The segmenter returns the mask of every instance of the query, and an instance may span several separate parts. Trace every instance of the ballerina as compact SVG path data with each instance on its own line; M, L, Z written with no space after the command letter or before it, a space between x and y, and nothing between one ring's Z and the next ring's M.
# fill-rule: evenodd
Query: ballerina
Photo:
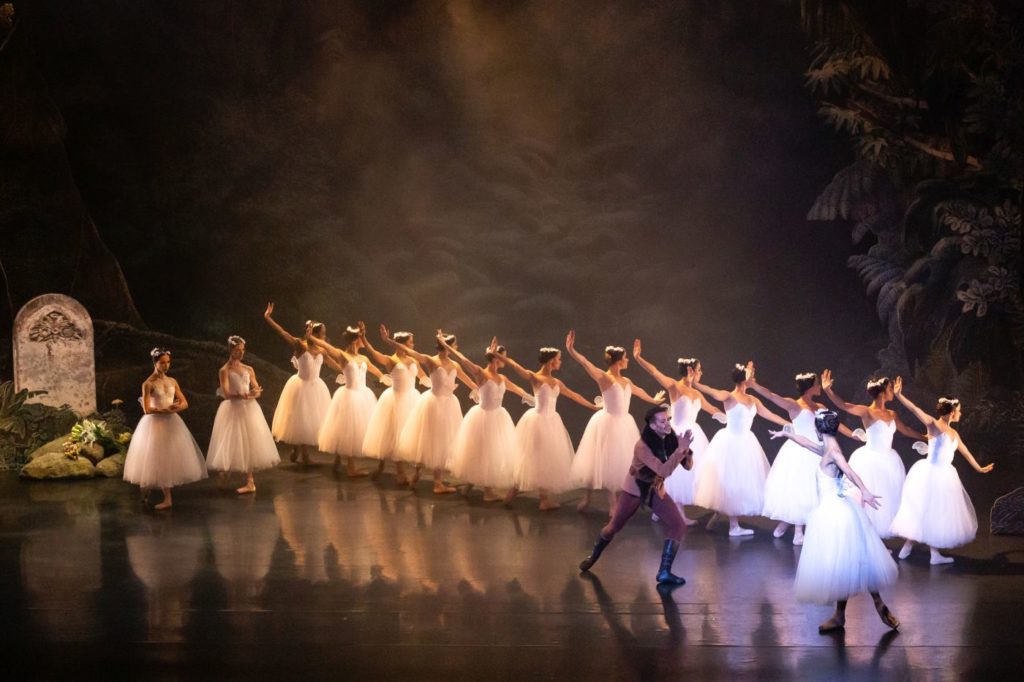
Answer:
M598 385L602 395L602 406L590 419L585 430L572 465L572 472L575 482L585 488L584 497L576 508L581 512L588 508L593 490L602 488L608 490L609 514L614 512L616 492L621 489L624 477L630 466L634 446L640 437L640 432L629 412L630 397L634 395L653 405L659 405L666 394L663 390L652 396L622 375L622 370L627 369L629 360L623 347L607 346L603 354L607 369L603 372L575 349L575 330L569 330L565 342L567 351Z
M335 454L334 469L339 469L342 456L347 458L346 471L347 477L362 477L368 473L356 466L355 459L363 454L362 447L369 420L377 402L376 396L366 384L366 373L371 373L379 378L382 374L378 368L359 352L362 347L365 326L361 320L356 327L350 326L345 329L342 337L346 347L342 349L314 336L309 340L342 368L342 377L338 380L345 382L335 392L318 434L318 449L323 452Z
M709 531L720 513L729 516L729 536L751 536L754 530L739 526L738 517L742 515L760 515L764 506L764 490L766 478L770 467L763 449L750 429L755 415L784 427L789 423L768 410L758 399L748 394L750 376L753 371L753 363L736 364L731 374L735 386L732 391L713 389L696 380L693 385L703 393L723 403L728 420L726 426L716 433L705 452L705 460L696 481L695 504L714 511L706 526Z
M416 378L426 376L417 361L408 354L407 350L415 347L414 334L404 331L392 333L391 339L397 343L394 354L388 356L378 351L373 347L365 333L365 327L361 322L362 342L372 358L390 372L386 377L380 377L381 382L391 385L380 395L367 426L362 448L364 456L379 460L376 475L382 474L386 460L394 460L396 483L400 486L409 485L409 479L405 472L405 463L395 457L399 436L420 395L415 385Z
M279 398L272 422L271 430L275 440L292 445L290 460L295 463L301 455L302 465L310 464L308 446L317 446L319 431L331 402L330 392L319 375L321 366L325 361L323 352L312 342L312 338L326 339L326 328L321 322L307 321L303 338L294 337L272 318L274 303L268 303L264 316L267 323L292 349L292 363L297 371L286 383Z
M833 616L819 626L819 634L844 629L847 600L859 592L869 592L873 599L875 608L884 624L894 630L901 625L881 598L880 589L895 583L899 570L861 506L878 507L880 498L872 493L845 460L835 436L840 424L837 412L822 408L815 412L816 435L813 439L784 431L770 431L772 438L785 437L820 457L817 474L820 502L808 518L806 536L797 567L795 590L798 599L817 603L837 603ZM846 480L856 486L859 495L849 495Z
M566 386L564 382L553 375L561 368L561 351L552 347L544 347L539 350L540 369L535 372L528 370L506 354L503 361L531 384L536 405L525 412L516 425L517 453L513 476L513 486L506 495L505 504L509 505L518 493L524 490L538 489L539 495L539 510L544 511L556 509L562 505L550 496L571 489L572 485L571 469L574 451L571 439L556 409L558 395L564 395L580 405L596 411L598 406Z
M694 526L697 522L686 515L684 505L694 503L696 477L709 442L705 433L696 421L699 413L702 409L717 419L725 419L722 411L708 402L699 391L693 388L694 382L701 380L702 372L699 360L692 358L678 358L678 364L681 378L676 380L662 373L651 363L641 356L642 348L640 339L635 339L633 350L633 356L637 363L655 379L668 393L671 409L671 427L678 437L687 431L691 431L692 468L677 467L665 483L665 490L677 505L685 526Z
M961 419L961 405L958 399L940 398L936 408L936 417L932 418L907 398L902 391L902 377L896 377L893 387L894 395L926 426L928 433L928 448L927 459L916 462L907 474L899 506L890 529L892 534L907 539L897 556L905 560L910 554L915 541L930 547L930 564L953 563L952 557L942 555L939 550L961 546L973 540L977 531L977 521L973 504L952 464L953 455L958 450L978 473L989 473L995 465L980 466L951 424Z
M465 415L459 429L448 468L454 476L467 482L464 494L474 485L483 487L485 503L502 499L493 489L511 487L516 449L515 427L509 414L501 404L506 388L527 401L533 397L500 373L507 350L494 338L485 352L486 366L482 367L474 363L454 347L447 343L442 332L438 330L437 340L458 362L479 387L479 404L472 407Z
M829 399L836 407L861 419L867 436L867 443L854 451L849 459L850 466L871 490L878 492L885 502L877 508L871 507L864 510L882 539L891 537L890 527L897 510L906 476L906 470L900 456L892 447L893 436L896 431L918 441L925 441L927 436L910 429L887 404L895 397L890 379L885 377L867 382L866 388L872 399L871 405L859 405L848 403L835 393L833 375L829 369L822 372L822 388ZM915 448L924 444L917 442Z
M400 434L395 457L416 465L409 486L414 489L424 466L433 470L434 483L433 490L435 494L449 494L457 491L443 481L443 472L453 453L454 442L463 418L459 401L454 395L458 379L473 389L477 388L476 384L457 363L450 358L448 349L438 341L436 355L429 356L391 339L385 326L381 324L380 331L382 340L397 350L400 345L406 354L416 360L425 371L429 367L428 380L431 389L421 395ZM443 335L445 343L452 348L457 348L457 340L454 334Z
M233 335L228 338L229 356L228 362L219 369L219 393L223 399L216 414L207 455L207 465L210 470L225 472L236 471L246 474L247 483L235 491L239 494L255 493L254 471L271 468L281 462L278 450L266 420L256 400L263 394L252 366L241 363L247 347L243 337Z
M171 509L173 487L207 478L206 463L202 452L178 413L188 408L188 403L176 380L167 375L171 364L171 351L155 347L149 354L154 368L143 384L141 401L144 414L133 435L125 459L123 481L138 484L144 492L147 488L161 488L163 495L163 501L153 507L157 510Z

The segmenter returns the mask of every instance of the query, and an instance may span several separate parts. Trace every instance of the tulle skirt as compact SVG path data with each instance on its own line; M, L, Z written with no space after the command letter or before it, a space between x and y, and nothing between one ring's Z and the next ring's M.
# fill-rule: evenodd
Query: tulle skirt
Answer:
M885 451L875 451L864 445L856 450L849 459L849 465L859 476L867 489L879 498L880 509L865 507L864 511L882 539L892 536L890 529L900 504L906 473L903 462L897 452L891 448Z
M669 496L678 504L694 504L695 496L695 484L698 473L705 459L705 452L709 444L708 439L703 430L697 423L683 425L676 434L690 430L694 438L690 447L693 453L693 469L687 470L680 465L665 481L665 489Z
M515 427L509 414L503 407L486 410L477 404L467 412L456 437L452 458L448 466L453 475L460 479L481 487L511 487L516 447Z
M876 592L894 583L898 576L897 566L860 505L858 496L841 497L831 491L822 493L822 501L808 517L804 542L800 553L795 582L796 597L803 601L827 604L846 599L860 592Z
M640 437L639 431L632 417L628 414L614 415L601 408L589 420L572 464L571 471L574 484L587 489L606 489L613 492L620 490L632 461L634 448Z
M717 432L706 449L703 463L696 484L695 504L729 516L750 515L760 515L764 505L764 485L770 467L764 452L754 434L749 431L734 433L725 428Z
M379 459L393 459L401 431L420 398L420 393L413 389L397 392L391 387L383 392L374 409L367 426L362 448L364 456Z
M355 389L343 385L335 392L320 430L318 438L318 449L323 452L343 456L361 456L363 443L369 421L377 400L372 390L365 386Z
M962 485L956 469L950 464L933 464L925 459L914 464L908 473L903 488L899 508L890 527L891 534L928 545L938 549L957 547L968 543L974 539L977 531L977 520L973 504Z
M210 470L247 472L270 468L278 464L280 459L276 444L261 409L256 400L222 400L216 414L207 455L207 464Z
M125 481L149 488L168 488L207 478L206 462L202 452L181 417L175 413L145 414L137 426L131 440L126 457L123 475Z
M558 412L543 414L532 408L525 412L516 426L517 460L513 474L514 485L521 490L533 490L543 487L547 492L558 493L571 489L573 485L571 471L574 452L571 439Z
M430 390L421 395L400 434L396 454L397 459L421 465L429 469L443 469L452 457L455 439L462 421L462 414L458 399L452 394L438 396Z
M792 441L786 440L782 445L771 467L765 482L764 495L764 505L761 515L770 519L796 525L805 525L809 516L819 504L817 485L817 473L821 458L816 454Z
M307 381L302 379L297 375L293 375L287 380L280 397L272 421L272 434L276 440L293 445L310 445L317 446L319 433L331 402L331 396L324 381L318 377Z

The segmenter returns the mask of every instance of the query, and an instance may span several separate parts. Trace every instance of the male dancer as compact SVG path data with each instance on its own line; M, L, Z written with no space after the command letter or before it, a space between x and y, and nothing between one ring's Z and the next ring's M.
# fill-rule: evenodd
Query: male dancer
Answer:
M586 572L596 563L605 548L645 501L658 516L666 536L660 568L655 580L661 585L680 586L686 581L670 572L685 526L677 506L664 490L664 482L681 463L687 471L693 467L692 452L689 448L693 437L689 430L677 438L669 423L669 406L663 404L652 408L645 414L645 427L634 449L632 462L622 489L618 495L613 516L602 530L591 554L579 564L580 572Z

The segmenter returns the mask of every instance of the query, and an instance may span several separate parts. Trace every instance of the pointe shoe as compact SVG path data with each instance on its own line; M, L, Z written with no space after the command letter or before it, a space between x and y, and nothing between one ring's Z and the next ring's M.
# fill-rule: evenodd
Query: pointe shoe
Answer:
M754 531L751 529L738 526L729 530L729 536L736 537L753 535Z
M247 485L236 489L236 494L246 494L255 493L256 489L255 484L251 486Z
M900 626L900 622L891 612L887 606L883 603L880 607L876 604L876 609L880 618L884 624L893 630L897 630Z
M937 565L953 563L954 559L953 557L945 556L933 551L931 555L929 564L933 565Z
M845 620L834 616L833 617L821 624L818 628L819 634L825 634L838 631L843 630L845 626Z
M779 523L776 527L773 532L773 537L777 539L782 537L786 532L788 530L789 524L785 523Z
M172 508L172 502L164 501L154 506L154 510L160 511L165 510Z
M899 551L897 556L901 560L905 560L910 556L912 549L912 545L908 544L904 544L904 545Z

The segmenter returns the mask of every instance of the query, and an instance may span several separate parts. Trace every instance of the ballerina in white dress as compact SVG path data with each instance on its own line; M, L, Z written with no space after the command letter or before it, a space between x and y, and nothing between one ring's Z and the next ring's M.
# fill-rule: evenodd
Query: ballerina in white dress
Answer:
M830 401L838 408L860 418L866 431L867 443L852 453L848 463L869 488L877 493L883 501L878 508L870 507L864 510L882 539L891 537L890 527L898 508L906 475L906 470L902 460L892 446L894 434L898 432L916 440L915 448L921 446L927 435L917 433L904 424L895 411L888 408L886 404L895 398L890 379L885 377L867 382L867 390L873 399L871 405L859 405L848 403L835 393L833 386L834 380L831 371L826 369L822 374L822 386Z
M623 347L608 345L603 353L607 371L602 371L575 349L575 332L571 329L566 336L566 350L598 385L602 396L602 407L590 418L573 461L572 472L574 481L586 490L577 508L581 512L588 508L593 490L604 489L608 490L609 514L614 512L616 494L621 488L632 461L633 449L640 437L639 429L629 412L630 397L634 395L651 404L661 404L665 394L663 390L652 396L622 375L622 371L628 367L629 360Z
M364 346L372 358L389 372L388 376L380 378L381 382L390 385L379 398L367 426L362 448L364 456L379 460L378 468L374 475L379 476L383 471L386 460L395 461L396 483L400 486L407 486L410 481L405 471L405 463L395 456L400 434L420 395L415 385L417 377L426 378L418 362L407 353L406 348L415 348L414 334L404 331L392 333L391 339L397 343L394 353L389 356L377 351L371 344L364 331L362 338Z
M485 502L498 501L503 497L495 492L495 488L508 488L512 486L516 452L515 426L509 414L501 404L507 388L525 400L532 400L531 396L500 373L506 353L505 347L497 344L497 338L493 339L485 352L486 366L482 367L474 363L458 350L447 343L439 329L437 340L458 362L479 387L479 404L472 407L465 415L459 429L448 468L455 477L467 482L464 494L474 485L483 487Z
M302 465L310 464L308 446L317 447L319 431L330 405L331 397L326 385L320 377L320 370L325 361L324 354L311 340L315 338L326 339L326 328L321 322L306 321L304 336L300 338L291 335L272 318L274 304L269 302L263 317L273 330L288 344L292 351L291 363L298 370L286 383L281 392L271 425L272 434L276 440L292 446L290 460L295 463L301 456ZM340 372L342 368L331 360L325 360Z
M795 433L771 431L772 438L784 437L820 457L817 475L820 502L808 518L805 541L799 557L795 582L795 594L799 600L825 604L836 602L836 609L832 617L819 626L820 634L844 629L847 600L859 592L867 592L872 596L877 613L885 625L894 630L901 625L881 598L880 590L895 583L898 576L897 566L868 519L862 506L877 507L879 499L868 489L846 461L835 437L839 424L838 413L820 408L815 414L816 436L810 439Z
M176 380L167 375L171 362L171 351L161 348L155 348L149 353L155 369L143 384L141 401L144 415L135 429L126 456L122 480L137 484L144 490L148 488L161 488L164 497L161 503L154 506L156 510L170 509L173 503L171 489L176 486L207 478L205 457L178 413L188 408L188 403Z
M366 477L367 471L357 468L355 459L363 455L363 443L369 422L377 402L376 396L366 383L366 376L368 372L379 378L382 374L378 368L359 352L364 346L363 341L365 325L361 320L356 327L348 326L343 333L344 349L336 347L321 339L312 336L311 341L342 368L342 374L337 381L343 384L335 391L318 435L318 450L335 455L334 469L339 470L342 456L346 458L346 473L348 477Z
M907 539L897 556L904 560L910 555L914 541L928 545L931 553L930 564L951 563L954 558L940 554L939 550L961 546L973 540L977 531L977 520L972 501L963 486L952 461L957 450L978 473L989 473L995 465L980 466L951 424L961 419L961 405L958 399L940 398L936 408L936 417L932 418L908 399L902 392L902 378L896 377L893 387L894 395L926 426L928 433L928 453L926 459L916 462L907 474L898 510L891 525L891 534Z
M818 456L795 443L787 441L783 443L773 462L765 483L765 500L762 516L779 522L773 532L774 538L781 538L791 524L794 528L793 545L802 545L804 536L804 527L807 517L819 503L817 482ZM822 388L816 373L801 373L794 377L799 398L793 399L781 396L762 386L757 382L755 365L750 362L748 384L753 390L778 407L786 411L797 434L812 440L817 438L814 422L815 411L826 407L814 399L821 395ZM838 431L848 437L855 437L848 427L840 423Z
M460 404L454 393L458 385L456 378L475 390L478 386L449 356L449 351L438 342L438 353L433 356L425 355L405 345L405 353L417 361L426 373L429 367L428 377L429 391L422 394L402 429L395 454L396 458L414 464L415 468L409 487L415 488L424 467L432 470L434 482L433 490L435 494L448 494L456 492L455 488L443 482L443 472L453 454L454 442L463 418ZM380 331L383 341L398 350L399 343L391 339L386 327L381 324ZM444 335L445 344L457 349L456 335Z
M750 429L756 415L785 427L787 422L771 412L756 398L747 394L752 363L735 365L731 375L735 385L732 391L713 389L698 381L694 384L697 389L723 403L727 417L727 426L716 433L705 452L704 462L696 482L695 504L715 512L706 525L709 530L720 513L729 517L729 536L753 535L753 530L739 526L738 517L742 515L760 515L764 505L764 486L770 466L763 449Z
M562 395L594 411L599 407L567 386L553 374L561 368L561 351L552 347L544 347L539 350L540 369L535 372L526 369L506 354L503 361L531 384L536 404L523 414L516 426L517 452L513 476L513 486L506 495L505 504L510 505L517 494L524 490L538 490L540 511L557 509L561 504L551 496L571 489L573 484L571 469L574 453L572 441L556 408L558 396Z
M691 527L698 522L686 516L684 505L694 505L696 476L703 461L704 453L709 443L707 436L696 420L701 409L724 422L724 413L704 398L702 394L692 386L702 378L702 370L699 360L692 358L678 358L678 364L681 378L676 380L662 373L651 363L641 356L642 348L640 339L635 339L632 356L669 394L672 430L679 436L687 431L691 431L692 468L677 467L672 474L664 483L665 490L679 508L684 524Z
M241 362L246 350L245 340L241 336L234 335L228 338L229 360L219 371L219 394L223 399L216 413L207 455L207 465L210 470L225 472L236 471L247 475L247 483L235 491L240 494L254 493L256 489L254 482L254 471L271 468L280 462L278 450L265 417L256 400L263 393L252 367Z

